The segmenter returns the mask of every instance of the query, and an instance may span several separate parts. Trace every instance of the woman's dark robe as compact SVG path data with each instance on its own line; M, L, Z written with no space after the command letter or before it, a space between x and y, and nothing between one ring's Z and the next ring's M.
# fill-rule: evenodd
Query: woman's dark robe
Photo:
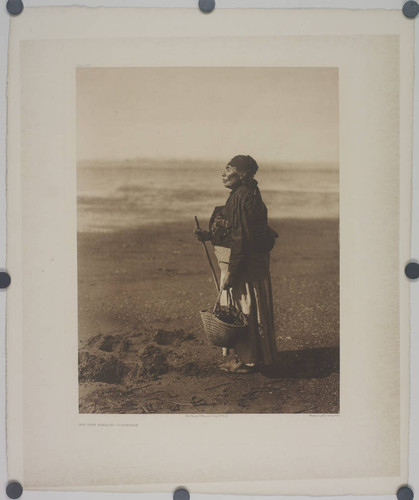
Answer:
M274 246L274 232L269 228L267 220L267 210L262 200L256 181L252 180L235 187L230 194L224 207L216 207L210 221L211 237L221 270L221 285L224 281L228 270L231 276L232 286L230 290L237 307L249 316L249 335L238 340L234 348L241 361L250 364L271 364L276 362L276 347L274 326L272 293L269 269L269 252ZM221 302L227 302L226 291Z

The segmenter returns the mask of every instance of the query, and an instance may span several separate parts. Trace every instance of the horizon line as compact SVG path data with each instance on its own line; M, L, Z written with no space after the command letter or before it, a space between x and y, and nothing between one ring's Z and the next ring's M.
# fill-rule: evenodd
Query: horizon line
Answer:
M143 162L154 163L169 162L178 163L182 162L189 163L202 163L202 164L211 162L215 163L226 164L229 160L217 158L205 158L165 157L133 157L129 158L89 158L77 159L77 164L87 164L100 163L104 164L114 163L129 164ZM275 159L265 160L256 160L258 164L279 165L277 164L294 165L320 165L338 168L339 166L339 161L317 159L312 161L305 160Z

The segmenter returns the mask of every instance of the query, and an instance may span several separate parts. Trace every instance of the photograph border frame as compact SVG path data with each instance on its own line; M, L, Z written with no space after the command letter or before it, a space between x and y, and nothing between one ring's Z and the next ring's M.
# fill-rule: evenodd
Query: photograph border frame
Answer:
M415 446L414 443L418 444L417 441L417 424L415 427L413 423L418 420L415 416L418 412L416 406L417 398L413 397L411 402L416 404L412 404L411 413L411 427L410 454L411 452L410 461L410 470L411 472L410 477L412 482L414 479L412 472L418 468L414 469L413 468L416 462L417 465L417 452L416 454L416 458L415 460L414 448L418 449L418 446ZM417 168L417 163L419 152L419 146L417 140L414 145L413 175L413 180L414 184L413 189L414 193L417 193L418 188L417 183L417 175L418 177ZM415 389L415 385L414 381L418 379L417 375L415 378L415 373L417 374L418 370L415 368L416 366L413 361L414 358L412 356L411 385L411 393L414 397L417 393L417 386ZM418 137L416 133L418 126L418 112L417 108L418 96L418 83L416 77L415 82L415 123L414 136ZM411 332L411 352L415 352L414 350L415 346L417 347L417 339L415 339L414 332L417 328L417 319L413 324ZM416 233L412 233L412 255L417 255L418 245ZM415 303L415 298L417 298L417 292L414 284L412 284L411 289L411 304ZM413 201L412 211L414 214L419 212L414 208L418 206L417 196L414 196ZM418 50L416 50L416 60L415 68L417 68L418 61ZM415 39L416 49L418 48L418 38L417 33ZM364 5L370 3L368 2L363 2ZM412 225L414 228L414 221L412 221ZM351 3L351 5L354 6L355 2ZM339 9L340 8L345 8L340 5ZM318 4L321 2L313 2ZM410 483L414 486L414 482ZM25 496L29 493L25 492ZM88 2L83 2L84 5ZM402 15L401 10L399 15ZM3 119L3 112L2 114L2 121ZM172 3L170 6L174 6ZM4 304L0 304L1 307ZM412 319L415 320L414 316ZM416 353L418 351L416 348ZM412 310L414 312L413 307ZM3 258L3 251L2 256Z

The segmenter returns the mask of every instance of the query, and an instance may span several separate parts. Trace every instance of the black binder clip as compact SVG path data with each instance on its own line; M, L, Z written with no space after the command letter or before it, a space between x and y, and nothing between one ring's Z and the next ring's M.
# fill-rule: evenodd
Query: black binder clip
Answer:
M413 500L414 496L414 494L412 490L409 486L406 485L399 488L397 492L397 500Z
M173 494L173 500L188 500L190 499L190 495L187 489L183 488L179 488L175 490Z
M419 263L415 261L411 260L405 267L405 274L408 279L413 280L417 280L419 277Z
M0 289L4 289L8 288L11 282L11 278L9 274L7 272L3 271L1 271L0 274Z
M419 11L419 5L416 1L412 0L410 0L404 3L402 10L404 15L408 18L412 19L416 17L418 15Z
M6 6L7 10L11 15L15 16L19 15L23 11L24 7L22 0L8 0Z
M20 498L23 492L23 488L21 484L17 481L10 481L7 486L6 489L6 493L9 498L14 500Z
M199 0L198 3L199 9L204 13L209 13L213 11L215 7L215 0Z

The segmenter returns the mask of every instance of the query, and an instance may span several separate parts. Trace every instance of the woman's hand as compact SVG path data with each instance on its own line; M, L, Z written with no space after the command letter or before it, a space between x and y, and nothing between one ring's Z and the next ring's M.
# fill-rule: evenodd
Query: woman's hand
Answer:
M194 235L200 242L208 241L211 239L211 235L209 231L204 230L200 229L195 229L194 231Z

